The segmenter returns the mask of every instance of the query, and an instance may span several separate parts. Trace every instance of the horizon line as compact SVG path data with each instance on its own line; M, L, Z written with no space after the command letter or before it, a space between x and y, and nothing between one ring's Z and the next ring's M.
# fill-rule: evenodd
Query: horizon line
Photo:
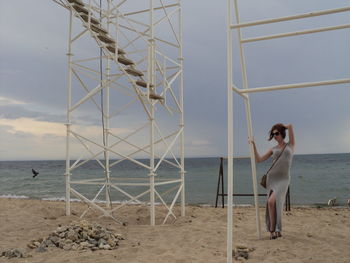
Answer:
M0 162L20 161L65 161L65 159L17 159L1 160L0 158ZM306 153L294 154L295 156L306 155L325 155L346 154L350 154L350 152L341 152L339 153ZM223 158L227 159L227 157L225 156L185 156L185 158L197 159L206 158L219 158L217 159ZM235 159L248 159L251 157L249 156L236 156L232 158ZM147 160L150 158L141 157L143 158L134 158L137 160ZM72 158L71 161L75 160L77 159ZM116 158L117 159L109 159L112 160L120 160ZM159 158L155 158L155 160L159 160ZM167 159L174 159L172 158L164 158ZM103 159L98 159L101 160L105 160ZM179 158L181 157L176 157Z

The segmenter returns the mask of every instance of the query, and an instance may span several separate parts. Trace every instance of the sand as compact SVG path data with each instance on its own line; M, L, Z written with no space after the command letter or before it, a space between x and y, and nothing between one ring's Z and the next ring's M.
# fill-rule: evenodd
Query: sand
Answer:
M125 240L121 241L119 248L115 250L91 251L67 251L57 248L51 248L46 252L37 252L28 248L28 252L31 257L9 259L1 257L0 262L87 262L179 262L226 262L226 209L209 207L187 206L186 217L179 217L165 225L149 226L148 207L131 205L123 208L118 214L121 219L128 222L128 226L122 226L107 218L98 218L98 213L90 212L84 218L90 222L96 222L124 236ZM258 241L255 226L255 210L251 207L239 207L234 209L234 245L244 245L255 250L249 253L248 262L329 262L335 263L350 262L350 208L310 208L292 207L291 212L283 212L283 237L275 240L270 240L267 232L263 231L263 238ZM46 237L57 228L59 224L66 225L71 222L79 220L79 216L86 206L81 203L72 203L73 216L65 216L65 202L19 199L0 199L0 236L0 252L12 248L25 249L30 240ZM165 212L163 208L157 206L157 214L162 216ZM265 210L261 207L261 219ZM176 208L176 214L179 215L179 208ZM162 220L158 217L157 224Z

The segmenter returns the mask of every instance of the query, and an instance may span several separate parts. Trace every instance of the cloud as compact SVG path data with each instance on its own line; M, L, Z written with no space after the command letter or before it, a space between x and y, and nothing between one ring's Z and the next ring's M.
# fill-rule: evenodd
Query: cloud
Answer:
M22 133L29 134L36 136L50 135L59 136L65 136L65 130L63 125L58 123L39 121L34 119L26 118L20 118L16 119L0 119L0 125L9 127L7 131L12 134Z
M66 128L64 123L43 121L37 119L29 118L5 119L0 117L1 146L0 153L0 160L22 160L64 159L65 154L66 136ZM99 144L102 144L102 127L94 125L72 125L72 130L77 133ZM88 159L92 154L87 152L84 146L72 136L70 154L73 159L83 156ZM88 146L90 151L94 153L100 152L102 148L82 139L85 145ZM121 135L130 131L123 128L111 128L110 132L116 135ZM121 152L126 150L125 145L119 145L117 150Z
M1 97L0 95L0 106L9 105L22 105L27 103L19 100L17 100L5 97Z
M11 134L28 134L34 136L45 136L49 135L53 136L64 137L66 136L66 128L63 123L51 122L44 121L28 118L19 118L17 119L0 119L0 126L4 126L7 127L6 131ZM102 127L98 126L73 125L74 130L76 133L83 134L88 137L95 138L102 134ZM111 133L118 135L130 132L130 130L122 128L110 128Z

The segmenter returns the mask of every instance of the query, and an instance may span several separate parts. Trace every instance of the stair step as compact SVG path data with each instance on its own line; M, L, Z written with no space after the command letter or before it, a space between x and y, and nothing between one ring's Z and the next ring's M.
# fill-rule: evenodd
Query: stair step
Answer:
M161 96L154 93L150 93L149 96L150 99L159 100L163 100L165 99Z
M125 69L126 72L134 76L141 77L144 75L141 71L138 70L133 67L129 67Z
M95 18L91 16L90 19L91 23L96 25L100 24L99 20L98 20ZM88 23L88 19L89 19L87 14L83 13L82 12L81 17L82 17L84 21Z
M107 34L99 33L97 36L102 42L110 44L113 43L115 43L115 41L109 36Z
M68 0L69 3L73 4L77 4L83 6L84 6L84 3L80 0Z
M119 62L127 66L132 65L134 65L134 62L131 60L123 56L118 56L118 62Z
M111 45L107 45L106 47L110 52L115 53L115 45L113 44L109 44ZM120 55L124 55L126 54L124 50L118 48L118 54Z
M97 33L109 34L108 33L108 31L98 26L91 24L91 30L92 30Z
M147 83L145 81L141 80L137 80L136 83L137 85L142 87L147 88ZM154 85L152 84L150 84L150 87L154 87Z
M80 5L74 3L73 5L72 3L72 7L79 13L85 13L87 16L89 12L88 9L87 9L84 7Z

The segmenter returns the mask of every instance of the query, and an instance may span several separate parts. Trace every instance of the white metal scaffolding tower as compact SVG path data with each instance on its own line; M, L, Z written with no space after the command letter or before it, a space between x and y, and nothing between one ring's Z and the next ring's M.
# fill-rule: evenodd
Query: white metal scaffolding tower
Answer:
M249 28L260 25L272 24L286 21L299 20L306 18L327 15L337 13L350 11L350 7L338 8L284 17L241 23L238 8L237 0L227 0L227 88L228 110L228 192L227 241L227 262L232 263L232 241L233 237L232 230L233 212L232 207L233 201L232 197L233 189L233 131L233 94L235 93L244 99L245 104L246 116L248 131L248 138L252 140L253 136L252 120L250 108L249 93L256 92L263 92L288 89L325 86L332 85L350 83L350 78L302 83L297 83L264 87L256 87L252 88L248 86L248 80L244 50L244 44L254 42L280 38L296 36L349 28L350 24L339 25L312 29L308 30L283 33L252 38L243 38L241 30L245 28ZM243 83L242 88L238 88L234 83L233 72L233 30L237 30L237 40L239 47L239 55ZM254 198L256 214L256 219L257 235L260 240L261 232L258 199L255 158L253 146L250 145L251 166L254 194Z
M110 217L119 222L123 221L118 217L118 209L130 203L146 205L150 206L150 225L156 225L155 204L163 205L165 217L156 221L165 224L170 217L176 218L174 208L176 201L181 200L181 216L185 215L185 199L183 81L182 24L181 0L135 0L53 0L68 9L70 13L68 51L67 115L66 168L66 214L70 216L71 210L70 204L72 195L87 204L87 208L82 217L91 209L99 211L101 215ZM95 174L96 166L100 168L101 173ZM77 152L82 155L78 158L72 156ZM113 201L124 199L122 204ZM86 172L91 166L91 173Z

